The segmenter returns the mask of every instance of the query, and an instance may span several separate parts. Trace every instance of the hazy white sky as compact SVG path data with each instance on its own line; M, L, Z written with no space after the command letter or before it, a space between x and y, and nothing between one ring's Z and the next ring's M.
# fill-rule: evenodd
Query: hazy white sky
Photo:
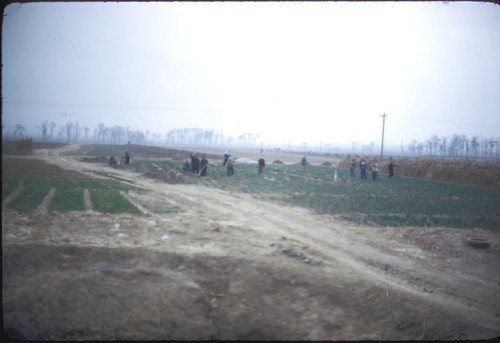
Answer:
M33 131L44 119L63 126L68 118L92 129L101 123L163 133L173 128L200 127L222 130L226 133L236 135L246 132L260 133L263 139L276 142L345 142L380 143L382 127L381 113L387 113L385 142L389 144L409 143L413 139L424 141L432 135L449 136L455 134L478 135L484 138L500 137L500 6L491 3L463 2L289 2L193 2L38 3L12 4L5 8L2 31L2 126L13 126L20 122Z

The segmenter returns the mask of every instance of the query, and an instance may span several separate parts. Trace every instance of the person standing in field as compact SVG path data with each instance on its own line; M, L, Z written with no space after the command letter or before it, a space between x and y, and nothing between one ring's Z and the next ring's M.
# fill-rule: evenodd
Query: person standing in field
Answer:
M391 179L394 174L394 169L395 165L393 160L391 157L390 160L388 167L389 175L387 176Z
M261 155L259 160L258 161L259 171L258 173L259 175L262 174L263 170L265 166L265 161L263 155Z
M223 166L225 166L230 156L229 152L227 149L224 155Z
M366 170L367 166L365 160L363 159L361 159L360 164L360 176L362 180L365 180L367 176L366 175Z
M191 171L191 165L188 160L186 160L183 166L183 171L186 172Z
M200 165L200 171L199 175L201 176L205 176L207 175L208 161L205 156L206 155L202 155L202 157Z
M109 166L116 165L117 163L117 162L113 154L111 154L109 161Z
M228 176L232 176L234 173L234 161L232 157L233 156L229 156L228 160L227 161L227 174Z
M200 165L200 161L198 157L197 158L197 153L193 153L191 157L191 163L192 173L194 173L198 174L199 172Z
M308 163L306 157L306 155L304 155L301 160L302 170L302 174L304 174L306 170L306 166Z
M372 171L372 177L374 181L377 181L378 177L378 164L376 158L372 163L371 167Z
M128 149L127 150L125 154L125 164L128 164L126 165L130 164L130 161L131 155Z
M354 159L352 159L350 166L350 177L356 177L356 170L355 172L356 166L356 160Z

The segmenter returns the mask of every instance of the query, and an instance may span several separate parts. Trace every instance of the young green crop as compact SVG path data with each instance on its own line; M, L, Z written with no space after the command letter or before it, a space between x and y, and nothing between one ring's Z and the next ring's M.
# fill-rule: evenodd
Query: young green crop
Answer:
M50 205L50 210L61 211L85 211L83 189L69 188L56 188L56 194Z
M112 190L107 190L94 188L89 190L91 198L96 210L100 212L138 212L137 208L117 192Z
M19 196L16 197L13 201L9 203L7 207L13 209L30 209L34 210L40 205L45 197L49 193L49 188L47 184L47 178L40 176L26 176L24 182L24 189Z
M18 187L20 182L23 177L24 176L18 175L3 175L2 178L2 201L10 194L15 191Z
M83 189L81 188L71 180L68 178L58 177L54 177L50 179L52 187L56 188L56 193L50 205L50 210L63 211L81 211L85 210L84 206L83 193Z

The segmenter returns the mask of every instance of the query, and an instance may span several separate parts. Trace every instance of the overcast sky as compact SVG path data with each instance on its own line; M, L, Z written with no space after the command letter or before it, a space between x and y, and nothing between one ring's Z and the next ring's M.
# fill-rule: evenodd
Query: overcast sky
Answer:
M409 143L413 138L423 142L434 133L441 137L455 134L476 135L485 138L500 137L500 6L491 3L465 2L312 2L213 2L201 3L171 2L45 3L10 4L5 8L2 31L2 126L7 127L20 123L33 130L43 120L54 121L59 126L70 120L92 129L101 123L163 133L174 128L199 127L221 130L226 134L260 133L263 140L278 142L374 142L380 145L383 113L387 113L385 139L387 144Z

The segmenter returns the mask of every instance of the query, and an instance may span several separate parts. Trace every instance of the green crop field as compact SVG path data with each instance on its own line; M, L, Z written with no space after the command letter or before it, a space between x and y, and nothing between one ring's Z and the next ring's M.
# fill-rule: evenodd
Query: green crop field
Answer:
M84 202L84 190L86 187L89 191L96 210L103 212L137 212L137 208L122 196L119 191L124 191L133 190L140 191L139 188L128 185L112 180L101 180L81 178L75 178L73 183L71 179L63 177L53 177L49 178L42 176L25 176L3 175L2 180L2 199L6 198L9 194L15 191L18 187L19 182L24 176L24 190L11 202L7 206L8 208L21 210L26 209L32 210L37 208L41 203L50 190L49 185L56 189L56 193L50 204L50 210L63 211L82 211L85 209Z
M67 211L71 210L82 211L85 209L84 205L83 196L83 189L79 187L68 178L54 177L51 180L51 185L56 188L56 195L52 201L50 205L50 210L63 211Z
M132 190L130 189L139 190L135 187L126 185L113 180L107 180L85 179L78 178L74 180L82 187L89 190L91 198L96 210L102 212L136 212L139 210L119 193L119 190Z
M2 201L11 193L17 189L19 183L23 177L24 176L18 175L5 175L3 176L2 177Z
M30 209L32 210L37 208L49 191L49 188L47 182L47 178L42 176L27 176L24 180L24 189L18 197L8 204L8 207L14 209Z
M305 175L301 175L302 169L300 165L267 165L263 174L257 175L258 166L249 164L236 164L234 176L228 177L225 168L220 164L209 164L208 177L203 178L191 173L186 173L185 178L192 182L229 191L250 193L255 197L265 201L275 201L280 203L309 208L317 213L334 215L340 218L363 224L387 226L442 226L462 228L480 228L500 232L500 191L495 188L469 186L397 176L391 179L380 173L378 181L373 181L369 172L367 181L349 177L349 170L337 168L338 178L334 181L334 168L323 166L308 166ZM135 160L133 165L119 167L142 172L164 173L168 175L182 172L182 162L173 161L155 162Z

